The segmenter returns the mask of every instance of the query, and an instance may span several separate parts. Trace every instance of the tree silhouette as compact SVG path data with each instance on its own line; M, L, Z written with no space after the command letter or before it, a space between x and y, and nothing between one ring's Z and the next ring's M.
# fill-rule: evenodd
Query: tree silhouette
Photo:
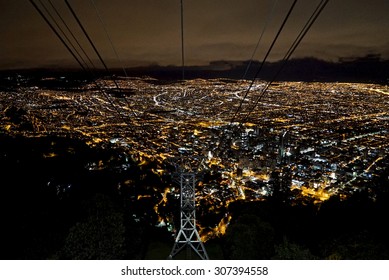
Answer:
M273 227L268 223L263 221L258 217L254 215L244 214L233 224L228 229L225 238L224 254L226 258L231 259L269 259L274 253L274 237L275 233Z
M272 259L287 260L310 260L317 259L317 257L312 254L309 249L303 247L295 243L290 242L285 236L281 244L275 246L275 254Z
M126 256L125 235L126 234L123 214L116 209L109 197L101 194L98 194L85 204L89 213L86 220L78 223L70 229L63 248L60 253L60 258L69 259L122 259Z

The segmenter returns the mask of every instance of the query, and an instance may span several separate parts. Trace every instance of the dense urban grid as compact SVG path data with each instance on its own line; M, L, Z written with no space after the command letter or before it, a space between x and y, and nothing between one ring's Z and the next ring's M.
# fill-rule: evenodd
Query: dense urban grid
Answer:
M382 175L389 165L389 91L387 86L375 84L297 82L278 82L273 84L253 109L266 82L257 81L251 89L234 120L233 116L251 82L225 79L174 81L163 81L147 77L137 78L100 79L93 82L84 80L75 85L66 77L47 77L35 82L21 75L6 77L14 86L0 91L0 130L7 135L22 135L27 138L54 135L79 139L91 146L107 149L117 148L124 152L123 170L135 162L141 169L149 169L167 184L150 192L140 192L128 199L157 201L152 207L158 218L156 225L174 231L174 216L166 205L179 197L179 190L172 180L165 179L172 175L173 167L185 163L198 173L197 200L199 214L200 234L203 241L224 234L232 217L228 211L228 205L235 201L261 201L277 192L288 191L291 195L287 198L293 203L303 203L306 199L318 205L335 195L345 199L358 191L368 191L371 199L375 200L375 191L371 182ZM104 169L109 163L102 160L87 163L86 170ZM119 183L118 188L125 186L130 187L134 183L130 179ZM42 155L46 158L57 157L54 149Z

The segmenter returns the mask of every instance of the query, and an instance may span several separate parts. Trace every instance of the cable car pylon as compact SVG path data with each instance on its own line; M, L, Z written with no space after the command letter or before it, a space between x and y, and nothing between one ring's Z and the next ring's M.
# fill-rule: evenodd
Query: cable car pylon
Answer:
M183 167L181 166L173 177L180 186L180 229L175 238L175 242L172 250L168 258L172 259L185 248L187 249L187 258L190 258L190 254L192 251L196 253L199 258L203 260L208 260L209 258L196 226L195 188L196 182L196 172L187 167Z

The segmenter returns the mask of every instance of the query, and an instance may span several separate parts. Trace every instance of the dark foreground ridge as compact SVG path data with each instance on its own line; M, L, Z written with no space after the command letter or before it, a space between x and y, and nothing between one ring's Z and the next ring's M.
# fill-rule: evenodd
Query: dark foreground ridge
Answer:
M157 195L149 186L158 186L163 189L164 182L125 159L125 155L116 150L92 148L77 140L52 136L35 138L12 137L1 134L0 139L0 166L2 171L1 220L3 233L1 259L165 259L173 243L172 237L165 231L154 226L157 221L152 209L155 202L152 197ZM318 207L312 202L306 201L302 204L292 203L286 198L294 194L286 192L277 193L265 200L251 203L233 202L228 209L234 216L225 235L205 243L211 259L389 259L389 232L386 222L389 213L387 180L373 181L378 191L375 200L371 200L367 192L358 192L346 200L342 200L336 195ZM137 195L151 195L150 203L137 203ZM128 186L123 181L132 181Z

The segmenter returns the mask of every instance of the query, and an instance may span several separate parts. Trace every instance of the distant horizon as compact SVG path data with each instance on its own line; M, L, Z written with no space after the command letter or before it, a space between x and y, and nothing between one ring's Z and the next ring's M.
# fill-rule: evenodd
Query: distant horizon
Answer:
M389 79L387 75L389 71L389 60L383 60L379 54L372 54L362 57L346 58L342 58L335 62L327 61L311 57L290 59L280 73L279 70L283 63L282 61L270 62L266 62L259 76L255 79L262 80L289 81L296 81L345 82L389 84ZM108 72L102 68L91 69L91 71L85 71L79 67L44 67L9 69L4 69L0 70L0 75L7 76L7 75L24 74L28 76L37 78L50 77L54 77L57 75L65 76L68 74L82 76L87 79L93 79L110 76L125 77L150 77L163 80L182 80L182 66L174 65L168 65L166 66L154 64L149 65L134 67L125 67L125 72L121 67L110 68ZM219 60L217 61L212 61L206 65L201 65L185 66L185 79L194 79L198 78L211 79L224 78L238 80L243 79L250 80L254 78L261 62L256 60L251 62L251 67L247 70L250 61L228 60Z
M295 57L288 60L290 61L302 61L309 60L327 63L330 64L338 64L354 62L367 59L367 61L381 63L389 61L389 57L385 57L379 53L369 53L359 56L352 56L338 57L337 60L320 58L320 57L309 56L301 57ZM66 64L54 63L43 65L32 65L23 67L19 66L9 67L2 67L0 64L0 72L18 70L61 70L84 71L80 66L73 63ZM187 69L205 67L208 69L214 67L219 68L218 65L225 64L230 64L233 66L244 65L249 63L258 64L262 63L262 61L258 59L251 60L249 59L229 59L220 59L209 61L203 63L191 64L183 66ZM144 61L143 63L123 65L125 66L117 65L112 61L107 60L108 69L114 71L124 69L134 69L157 68L182 68L182 65L176 64L162 64L152 61ZM90 70L105 71L104 67L96 59L96 67ZM282 62L281 58L280 60L265 61L265 64L276 64Z

